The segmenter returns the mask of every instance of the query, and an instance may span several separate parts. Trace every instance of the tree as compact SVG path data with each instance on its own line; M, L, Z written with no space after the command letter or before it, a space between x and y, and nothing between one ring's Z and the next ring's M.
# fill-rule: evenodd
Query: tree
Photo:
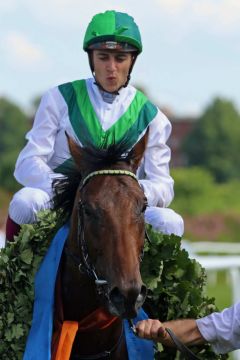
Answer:
M240 174L240 159L239 155L240 149L240 116L232 102L220 98L216 98L199 119L193 130L188 136L183 145L183 150L187 156L189 165L195 165L202 166L211 172L218 182L224 182L230 179L239 178Z
M14 166L18 155L25 143L24 135L29 128L29 124L27 115L20 109L17 105L5 98L0 98L0 125L1 129L0 134L0 155L1 159L0 174L0 186L10 191L16 191L19 187L13 176Z
M216 183L215 183L212 175L206 170L201 167L179 168L172 169L171 174L173 177L175 183L174 190L175 195L173 203L172 202L171 207L182 215L197 215L203 213L209 212L214 206L215 202L215 195L213 199L213 195L215 194Z

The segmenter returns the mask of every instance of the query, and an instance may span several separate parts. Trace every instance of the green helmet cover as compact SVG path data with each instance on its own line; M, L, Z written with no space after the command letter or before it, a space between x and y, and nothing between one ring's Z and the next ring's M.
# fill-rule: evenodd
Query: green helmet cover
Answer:
M142 51L142 47L141 36L137 25L132 17L125 13L117 12L113 10L102 13L96 14L92 19L87 28L83 44L83 49L87 52L90 45L99 42L109 41L113 41L121 43L127 43L135 47L139 53Z

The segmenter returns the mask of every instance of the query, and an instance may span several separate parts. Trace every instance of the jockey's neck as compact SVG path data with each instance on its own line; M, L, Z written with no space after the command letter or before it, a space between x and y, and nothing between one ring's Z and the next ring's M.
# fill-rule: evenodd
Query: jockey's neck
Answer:
M115 99L117 95L118 94L113 94L100 89L100 91L103 101L108 103L112 104Z

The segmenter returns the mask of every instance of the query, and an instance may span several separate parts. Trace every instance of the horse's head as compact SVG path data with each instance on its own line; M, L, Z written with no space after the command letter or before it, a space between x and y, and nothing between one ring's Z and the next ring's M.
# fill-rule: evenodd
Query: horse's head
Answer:
M80 250L82 267L89 275L95 278L99 292L105 295L106 305L111 314L127 318L131 318L136 316L138 310L144 302L146 295L146 287L142 282L140 271L140 263L143 250L145 236L144 213L147 204L143 191L134 175L143 155L147 139L147 134L132 150L127 156L123 157L121 147L115 146L103 151L94 149L80 147L68 138L70 151L82 177L76 195L71 220L70 242L74 248L74 253ZM102 170L106 170L103 174Z

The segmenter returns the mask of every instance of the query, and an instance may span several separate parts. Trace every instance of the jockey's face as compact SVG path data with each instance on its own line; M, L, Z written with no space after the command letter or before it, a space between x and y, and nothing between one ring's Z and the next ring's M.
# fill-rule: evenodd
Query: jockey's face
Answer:
M113 51L109 50L93 50L93 63L95 75L97 81L106 91L111 92L117 91L118 89L126 83L130 67L132 63L133 58L131 53Z

